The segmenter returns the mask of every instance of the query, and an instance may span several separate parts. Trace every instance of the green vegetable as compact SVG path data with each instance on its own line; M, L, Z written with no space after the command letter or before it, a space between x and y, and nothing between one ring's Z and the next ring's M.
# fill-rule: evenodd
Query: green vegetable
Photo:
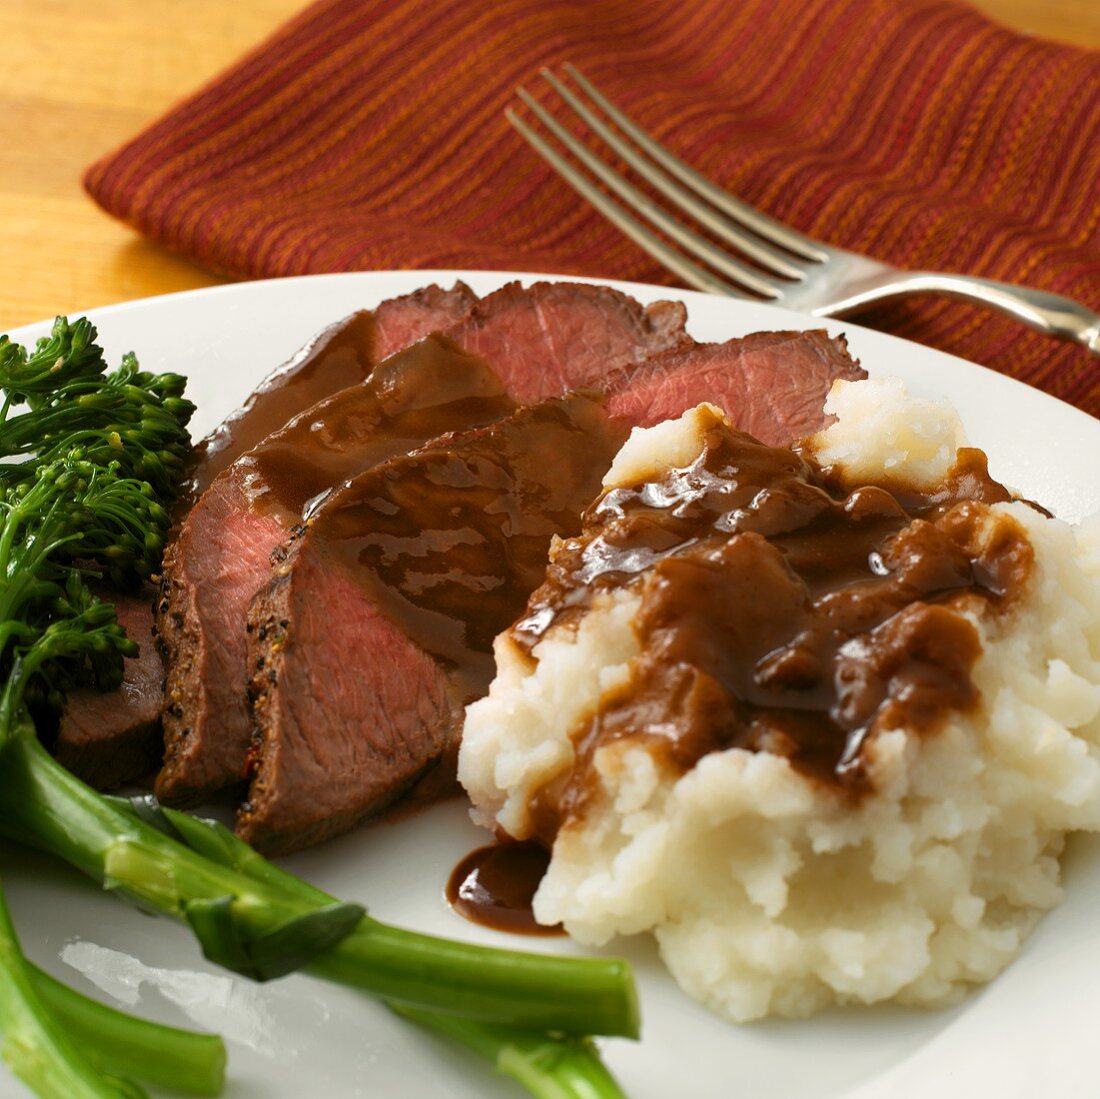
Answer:
M60 1024L66 1035L101 1072L121 1077L135 1077L152 1084L199 1096L217 1096L223 1088L226 1059L224 1044L218 1036L185 1030L141 1020L85 997L27 962L38 999Z
M557 1079L557 1096L616 1093L571 1090L582 1075L574 1067L596 1057L589 1046L550 1034L638 1035L637 1005L629 967L620 960L572 959L482 948L400 930L370 919L359 906L341 903L274 867L222 826L142 803L102 797L58 766L39 744L32 715L40 707L59 704L66 691L89 682L108 689L119 681L122 657L132 651L109 606L95 597L85 581L103 567L118 583L149 575L158 565L169 522L166 508L172 488L182 482L190 404L182 399L181 379L140 373L131 356L114 374L107 374L89 322L60 320L32 355L0 338L0 384L7 395L0 413L0 453L25 458L0 470L0 834L59 855L117 893L188 924L210 959L259 980L301 968L427 1014L449 1014L470 1023L437 1026L478 1049L502 1022L509 1025L508 1056L544 1066L526 1081ZM58 1041L16 950L7 952L4 979L13 996L0 1025L24 1064L37 1064L33 1085L45 1094L140 1095L133 1086L105 1076L67 1040ZM69 1085L78 1078L86 1090L48 1091L54 1070ZM560 1067L544 1052L561 1046Z
M102 1071L78 1048L75 1039L68 1034L60 1016L54 1013L36 991L34 973L20 951L6 905L0 894L0 1033L4 1035L3 1059L15 1074L44 1099L135 1099L146 1093L125 1079L113 1077Z
M0 335L0 385L6 396L0 411L0 452L9 457L30 456L23 462L0 466L0 482L10 484L31 479L38 468L74 455L104 467L115 463L121 477L146 481L159 500L171 500L184 478L191 442L185 427L195 407L182 397L185 381L180 375L142 373L133 354L127 354L119 368L108 374L101 350L95 343L96 329L85 317L71 323L59 316L48 339L40 340L33 354ZM12 416L12 410L23 404L26 410Z
M4 1035L3 1058L15 1073L42 1096L72 1099L83 1096L144 1096L144 1091L128 1079L133 1077L195 1095L218 1096L223 1085L226 1055L223 1043L216 1035L202 1034L140 1020L96 1002L68 988L30 963L21 953L3 896L0 890L0 1034Z
M399 1015L462 1044L487 1061L498 1071L515 1079L539 1099L621 1099L623 1093L600 1059L592 1040L581 1037L558 1038L504 1025L496 1025L428 1012L407 1006L396 1007L392 1009Z
M26 727L3 744L2 709L0 705L0 787L6 799L0 829L9 837L53 852L139 904L190 923L208 956L223 963L242 947L264 957L271 936L278 934L284 948L301 956L315 940L317 927L301 920L333 909L333 899L269 864L222 825L162 809L162 821L185 825L176 837L168 835L123 802L102 797L56 765ZM317 951L306 968L318 975L393 1000L489 1021L508 1021L543 1029L636 1036L637 1008L627 964L617 959L577 959L490 949L400 930L364 916L339 943ZM206 913L211 905L221 905L221 921L195 920L195 905Z

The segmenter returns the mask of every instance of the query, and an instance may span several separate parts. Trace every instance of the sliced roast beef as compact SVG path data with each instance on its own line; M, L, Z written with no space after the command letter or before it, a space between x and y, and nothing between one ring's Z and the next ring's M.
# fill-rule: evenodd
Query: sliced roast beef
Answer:
M515 282L483 300L449 335L463 348L489 362L502 378L510 395L520 404L536 403L550 396L603 383L610 372L637 364L659 353L686 347L693 343L685 332L686 311L681 302L660 301L643 309L634 299L607 287L568 283L539 283L526 290Z
M392 801L448 751L464 704L482 692L492 670L491 639L523 610L528 593L542 581L551 535L575 530L582 508L598 489L600 478L627 432L606 417L598 400L576 395L526 408L485 428L453 436L379 465L349 482L318 513L252 606L250 626L252 669L250 688L257 720L264 729L259 767L240 817L240 834L266 851L291 850L346 830L365 815Z
M822 425L822 406L832 382L838 378L852 380L866 375L848 355L846 341L819 330L806 332L759 332L725 344L699 344L685 353L657 358L631 372L620 372L609 380L608 412L644 428L678 415L703 400L711 400L725 409L739 428L770 445L783 445L816 431Z
M452 426L491 422L514 407L487 366L442 338L433 335L382 362L365 384L344 391L290 424L216 478L188 516L164 563L157 629L166 649L165 763L155 785L161 801L186 805L243 779L249 733L245 680L247 607L253 595L271 571L270 556L297 523L306 505L329 485L368 465L410 448Z
M328 327L303 346L294 357L269 375L241 407L197 445L191 488L196 499L222 470L302 411L342 389L364 380L377 362L428 333L448 327L467 312L478 298L464 283L458 282L448 291L434 285L384 302L372 311L360 311Z
M270 556L298 520L334 487L359 472L450 430L493 422L516 407L511 397L529 401L601 381L609 371L690 342L684 332L684 307L662 302L645 310L628 296L600 287L555 282L524 289L514 283L483 299L443 335L420 342L379 365L365 384L348 389L303 414L220 474L192 511L166 561L157 625L168 654L164 719L166 761L155 788L168 803L191 803L243 778L251 731L246 699L246 621L249 602L268 577Z
M209 485L219 472L299 412L335 392L363 380L379 359L428 332L454 324L477 299L471 290L459 281L450 291L433 286L384 302L372 311L360 311L324 329L285 364L273 370L243 406L196 446L191 480L180 502L180 512ZM78 691L68 700L56 741L56 757L75 774L99 789L111 788L155 771L163 756L160 715L164 700L162 659L152 641L155 595L152 590L131 596L105 593L116 605L120 620L141 651L138 657L125 662L123 684L117 692Z
M551 445L537 431L512 431L511 425L536 423L546 406L524 409L495 427L447 437L361 474L331 494L286 547L285 558L252 606L249 654L253 698L255 775L238 819L238 832L262 850L284 853L343 831L391 802L419 775L454 756L464 703L484 692L492 675L491 639L521 614L527 597L543 579L550 535L573 532L628 428L678 415L701 401L712 401L771 442L788 442L821 426L823 398L833 379L863 375L840 341L819 333L776 333L665 355L612 377L600 416L590 414L577 431ZM773 390L787 394L782 402L771 399Z

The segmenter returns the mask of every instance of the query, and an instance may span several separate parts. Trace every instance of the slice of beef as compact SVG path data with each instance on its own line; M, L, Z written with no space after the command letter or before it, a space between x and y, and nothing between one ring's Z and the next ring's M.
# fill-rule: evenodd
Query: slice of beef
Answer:
M289 852L345 830L392 802L417 777L437 765L448 766L456 753L463 705L486 690L492 673L491 639L521 615L528 595L543 581L550 533L570 534L610 464L613 450L605 441L710 400L773 443L787 443L821 426L823 399L834 378L862 376L842 341L818 332L764 334L661 356L611 378L602 410L614 427L587 427L552 451L538 435L489 429L442 439L360 475L330 495L287 547L285 559L252 605L249 653L255 729L255 776L238 818L238 833L267 852ZM538 416L538 408L518 411L506 425ZM570 505L547 502L562 490Z
M79 778L98 789L109 789L149 774L159 766L163 754L160 715L163 693L163 666L152 637L152 590L145 590L136 594L121 594L104 590L98 594L114 603L119 622L139 648L138 656L125 660L123 684L116 690L104 693L88 687L71 693L67 701L53 750L58 761Z
M463 348L489 362L500 375L508 391L518 404L532 404L552 395L602 384L612 370L632 366L662 352L685 348L694 344L685 332L686 310L681 302L660 301L643 309L634 299L610 288L564 282L535 284L527 290L513 282L485 299L449 334Z
M522 612L528 595L542 580L551 536L579 530L579 517L627 433L625 425L608 419L598 399L576 395L525 408L485 428L454 435L374 467L339 489L294 542L270 585L259 593L250 611L250 694L261 735L258 769L239 819L239 834L269 853L291 850L345 830L394 799L448 752L465 703L481 694L492 673L491 639Z
M823 402L834 380L865 378L865 372L848 356L846 339L818 330L806 332L758 332L725 344L699 344L685 353L656 358L632 372L621 372L609 380L608 412L643 428L676 416L703 400L712 400L730 414L735 425L768 445L785 445L821 428Z
M459 281L448 291L434 285L380 304L374 311L360 311L326 328L266 378L243 406L195 447L191 478L176 510L181 514L221 471L296 414L337 391L365 379L377 361L431 331L451 325L475 303L477 295ZM153 640L154 592L137 595L104 593L115 604L122 624L141 649L139 657L125 662L123 683L117 692L77 691L67 702L54 749L59 760L79 777L100 789L112 788L155 771L164 757L160 715L164 700L164 667Z
M443 335L420 342L380 364L365 384L350 388L303 414L225 471L194 507L166 561L157 628L168 654L164 719L166 760L156 785L158 797L171 804L189 804L243 778L251 732L246 695L246 623L249 601L269 576L269 557L303 515L332 488L360 471L450 430L492 422L514 409L513 396L528 401L599 381L612 370L686 343L683 306L661 303L646 309L625 295L597 286L544 282L526 290L514 283L485 298Z

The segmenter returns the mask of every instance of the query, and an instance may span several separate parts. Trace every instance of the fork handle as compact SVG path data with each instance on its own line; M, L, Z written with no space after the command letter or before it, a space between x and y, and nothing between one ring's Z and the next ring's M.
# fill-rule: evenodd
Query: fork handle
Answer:
M1079 343L1100 357L1100 316L1074 300L1049 292L984 278L937 272L914 272L885 275L830 312L850 312L874 302L912 293L926 292L984 305L1011 316L1029 326L1054 337Z

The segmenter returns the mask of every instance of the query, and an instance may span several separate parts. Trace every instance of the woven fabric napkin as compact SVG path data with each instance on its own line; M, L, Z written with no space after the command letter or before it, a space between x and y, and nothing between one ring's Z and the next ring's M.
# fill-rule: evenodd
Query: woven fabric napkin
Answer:
M430 267L530 270L664 282L675 280L584 203L544 165L502 117L517 85L536 82L539 67L571 61L640 122L698 169L772 215L818 238L906 267L954 270L1042 287L1100 307L1100 52L1033 40L998 26L952 0L380 0L319 0L226 73L86 173L86 188L104 208L156 239L230 275L254 277L348 270ZM868 312L858 320L1002 370L1100 415L1100 360L986 311L930 297Z

